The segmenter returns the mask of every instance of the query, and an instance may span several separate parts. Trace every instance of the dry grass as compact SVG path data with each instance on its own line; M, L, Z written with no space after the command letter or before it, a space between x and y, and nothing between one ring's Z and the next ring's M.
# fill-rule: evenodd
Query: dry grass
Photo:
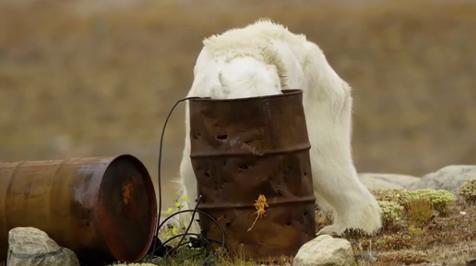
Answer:
M374 236L363 235L360 231L349 231L343 236L351 242L358 265L393 265L431 263L453 265L465 265L466 262L476 258L476 206L467 204L462 201L453 201L446 197L444 191L427 189L409 192L413 195L408 196L409 191L401 190L382 190L377 193L378 198L381 205L387 206L385 213L389 214L398 209L398 215L387 215L384 219L385 226ZM207 256L205 250L198 249L182 248L176 253L166 259L159 258L151 259L145 259L144 262L150 262L160 265L256 265L262 263L248 260L243 256L229 257L223 252L218 252L216 256ZM317 230L330 223L330 219L322 211L316 210L316 217ZM271 258L266 265L291 265L293 258ZM177 234L172 225L161 231L161 239L168 239L173 234ZM441 203L436 206L428 199L429 194L435 202ZM398 207L387 203L396 203ZM439 212L444 206L445 212Z
M354 252L359 255L359 263L365 265L386 265L391 262L396 265L405 264L429 262L436 263L446 263L450 265L465 265L466 261L476 258L476 207L467 207L462 201L448 206L447 212L444 217L434 211L428 202L422 203L421 199L417 199L415 205L410 204L411 208L406 210L405 218L398 229L392 228L390 230L384 229L376 235L372 237L364 236L348 235L354 249ZM366 255L370 252L376 261L369 261ZM460 247L459 250L454 247Z
M365 236L354 231L348 232L344 238L350 239L358 265L376 266L385 265L419 264L426 263L440 265L464 265L468 261L476 259L476 206L468 206L460 201L455 204L450 204L447 209L447 213L443 216L437 212L427 220L422 220L417 214L418 220L414 221L415 217L410 215L415 210L406 209L399 227L386 228L382 230L375 236ZM240 265L244 266L261 264L254 261L247 260L240 256L232 258L223 253L218 252L218 256L206 256L206 251L197 249L181 248L178 253L166 259L158 258L145 260L144 262L153 263L157 265L224 265ZM431 213L434 208L430 203L421 203L421 199L416 199L409 203L411 207L415 201L419 212ZM268 265L292 265L292 258L279 258L268 261ZM329 220L318 211L315 218L319 228L329 223Z

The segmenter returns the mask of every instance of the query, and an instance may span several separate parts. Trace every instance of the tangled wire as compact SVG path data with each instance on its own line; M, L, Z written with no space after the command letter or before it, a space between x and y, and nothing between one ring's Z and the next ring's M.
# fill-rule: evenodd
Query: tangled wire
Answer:
M219 244L224 250L225 244L225 232L223 228L214 217L199 208L202 198L201 194L196 200L197 202L194 209L179 210L169 215L161 222L162 202L161 177L161 167L163 144L164 135L168 121L177 106L181 103L188 100L199 98L197 97L187 97L177 101L169 111L162 128L159 147L158 168L158 206L158 218L152 247L149 251L149 256L154 257L167 257L176 253L179 248L187 246L193 248L204 248L207 252L207 257L212 253L208 252L210 249L211 243ZM159 232L168 221L174 217L186 213L192 213L190 220L184 232L173 236L167 239L162 242L159 237ZM207 236L207 232L202 231L200 234L189 232L197 213L198 213L207 218L220 229L222 235L221 240L209 239ZM174 246L170 246L171 241L178 239L180 240ZM188 236L188 240L184 239Z

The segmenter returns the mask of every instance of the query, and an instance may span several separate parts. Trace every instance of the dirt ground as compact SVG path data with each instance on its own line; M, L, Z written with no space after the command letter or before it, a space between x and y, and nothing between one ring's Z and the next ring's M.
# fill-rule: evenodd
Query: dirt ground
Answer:
M444 215L434 213L425 218L424 222L416 224L414 219L407 215L399 221L399 226L390 227L386 225L376 235L368 236L355 232L347 232L343 237L351 242L355 257L355 265L372 266L397 265L458 265L462 266L475 265L476 261L476 204L469 205L460 200L449 205ZM225 255L206 257L203 250L192 249L184 247L166 259L160 258L146 258L143 263L153 263L144 265L187 265L191 266L200 265L223 265L227 266L236 265L246 266L259 265L291 265L293 258L274 258L272 263L261 264L238 257L230 258ZM322 227L330 222L318 211L316 217L317 229ZM164 232L161 236L162 240L168 239L168 232Z
M411 264L432 265L464 265L468 262L476 263L476 206L469 206L463 207L461 203L450 207L450 211L446 217L434 217L428 223L423 226L405 226L397 230L385 230L373 237L358 237L354 238L350 237L359 265L407 265ZM370 239L372 242L372 248L370 245Z

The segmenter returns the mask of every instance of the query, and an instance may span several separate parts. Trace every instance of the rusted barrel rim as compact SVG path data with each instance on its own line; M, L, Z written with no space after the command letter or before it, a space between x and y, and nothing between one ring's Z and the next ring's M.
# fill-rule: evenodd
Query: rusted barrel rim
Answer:
M151 178L145 166L140 160L133 156L129 154L122 154L115 157L108 163L101 175L105 175L111 165L113 165L115 161L125 158L128 160L133 161L136 165L144 178L143 179L145 186L147 190L147 195L153 195L148 199L150 200L149 204L152 208L151 212L152 216L151 226L149 229L150 234L142 250L134 257L123 257L121 253L111 248L114 245L110 245L106 240L106 245L112 255L117 259L123 261L136 261L142 259L147 253L149 249L154 237L154 233L157 225L157 216L156 197L154 187L152 183ZM97 211L97 209L93 215L94 222L99 225L101 224L101 220ZM98 195L95 201L99 205L99 195L103 188L104 178L99 186ZM106 234L114 234L114 232L102 229L99 233L103 235ZM103 239L109 239L108 237Z
M286 90L282 90L282 94L276 94L260 96L248 97L241 98L223 99L218 99L206 97L194 98L193 98L188 101L203 101L224 102L232 102L247 101L259 99L266 99L283 97L287 97L291 95L300 94L302 94L302 90L294 89L290 89Z

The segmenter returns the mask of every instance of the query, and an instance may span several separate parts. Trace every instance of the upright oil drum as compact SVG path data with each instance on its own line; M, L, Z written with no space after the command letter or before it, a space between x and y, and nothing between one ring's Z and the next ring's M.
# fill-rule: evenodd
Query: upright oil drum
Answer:
M115 259L125 261L134 261L143 257L146 253L152 241L157 217L155 192L147 170L139 160L129 155L123 155L113 158L80 158L61 161L27 161L11 163L0 163L0 244L1 260L6 257L8 233L9 229L20 226L32 226L47 232L58 244L74 250L80 258L90 261L98 259Z
M302 103L302 92L298 90L289 90L280 95L222 100L203 98L190 100L191 148L191 158L198 185L198 193L203 198L198 208L214 216L225 230L226 246L231 253L257 258L286 255L291 256L295 255L301 245L315 237L314 199L309 152L310 148ZM205 217L200 217L200 225L210 239L221 239L221 230ZM264 216L258 218L254 204L261 194L265 196L268 206L265 210Z

